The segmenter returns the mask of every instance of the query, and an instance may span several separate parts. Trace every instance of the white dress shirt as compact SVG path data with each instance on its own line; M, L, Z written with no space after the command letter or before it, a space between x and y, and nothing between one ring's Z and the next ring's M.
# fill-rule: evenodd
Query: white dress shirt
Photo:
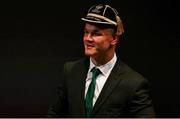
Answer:
M110 61L103 65L99 66L95 66L90 58L90 62L89 69L87 75L85 89L85 96L86 98L86 94L89 86L92 80L92 74L91 69L94 67L96 67L100 69L101 73L97 76L96 80L96 84L93 100L93 107L95 103L105 83L115 64L117 60L116 52L113 57Z

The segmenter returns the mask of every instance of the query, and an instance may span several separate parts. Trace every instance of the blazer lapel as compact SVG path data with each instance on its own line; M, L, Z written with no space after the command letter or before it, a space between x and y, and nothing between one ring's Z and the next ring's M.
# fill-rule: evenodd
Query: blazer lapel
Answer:
M77 67L73 70L72 74L74 75L71 75L71 79L74 79L72 80L71 81L73 82L70 82L71 88L72 91L71 91L73 95L77 95L75 97L71 97L76 99L73 100L77 100L75 102L78 107L80 107L78 111L77 109L78 114L82 115L83 118L85 115L84 97L85 83L85 81L87 73L89 67L89 63L88 59L85 59L77 65L75 66ZM77 80L74 80L75 78ZM76 92L73 91L75 91L76 89ZM80 93L75 93L78 92ZM77 72L78 70L78 74Z
M98 110L103 104L114 89L119 82L120 80L119 75L123 73L123 69L121 67L121 63L119 60L115 65L106 82L96 102L94 106L93 113L91 114L95 114Z

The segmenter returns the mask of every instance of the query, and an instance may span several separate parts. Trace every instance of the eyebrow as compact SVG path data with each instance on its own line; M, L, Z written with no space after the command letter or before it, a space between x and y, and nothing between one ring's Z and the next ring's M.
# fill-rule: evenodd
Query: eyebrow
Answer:
M91 31L92 32L100 32L101 29L97 28L92 30ZM87 28L84 28L85 31L89 31Z

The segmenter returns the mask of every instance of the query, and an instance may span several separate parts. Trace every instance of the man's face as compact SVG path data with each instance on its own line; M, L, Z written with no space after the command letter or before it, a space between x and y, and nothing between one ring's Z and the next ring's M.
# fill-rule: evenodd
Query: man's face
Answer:
M106 56L106 54L110 53L114 53L112 49L112 47L116 45L117 41L118 40L114 38L112 34L113 34L113 29L108 28L104 29L98 27L94 25L86 23L85 25L84 32L84 36L83 38L85 50L85 55L93 57L100 56Z

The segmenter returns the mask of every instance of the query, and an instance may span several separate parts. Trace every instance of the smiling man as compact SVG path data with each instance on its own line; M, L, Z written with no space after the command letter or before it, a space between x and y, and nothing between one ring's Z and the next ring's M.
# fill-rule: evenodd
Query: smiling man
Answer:
M50 117L155 117L154 108L153 110L152 100L149 94L149 87L148 80L146 79L140 74L132 69L122 61L120 59L116 53L116 47L121 35L124 31L122 21L118 15L117 10L108 5L98 4L90 7L86 16L82 20L84 24L84 37L83 35L85 57L76 61L71 61L64 64L63 70L60 79L60 83L58 89L58 99L56 103L49 108L48 115Z
M85 24L84 37L85 55L90 56L92 58L92 62L96 65L98 66L106 64L107 62L111 60L115 53L115 47L117 43L117 36L115 31L111 28L99 26L97 24L87 23Z

